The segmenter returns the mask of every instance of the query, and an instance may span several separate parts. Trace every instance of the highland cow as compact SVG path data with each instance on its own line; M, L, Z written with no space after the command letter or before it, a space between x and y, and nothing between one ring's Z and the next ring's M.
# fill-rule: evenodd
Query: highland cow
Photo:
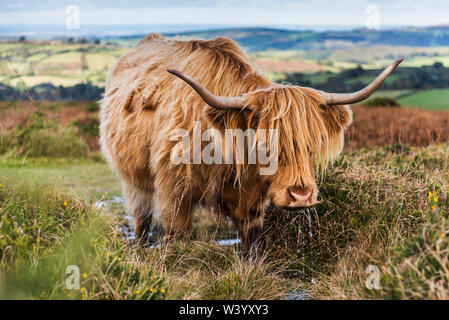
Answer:
M359 92L344 94L329 93L305 87L277 84L270 81L254 68L248 58L234 41L224 38L201 40L169 39L157 34L150 34L141 41L134 50L120 58L108 77L100 114L102 151L109 163L121 178L127 210L133 214L137 239L146 240L151 229L153 215L157 215L166 235L185 234L191 225L193 211L198 205L208 207L231 218L238 229L244 245L248 247L258 239L263 227L264 211L268 202L280 207L306 207L316 204L318 190L315 176L337 157L343 146L343 133L352 120L352 113L347 105L365 100L376 89L401 61L397 61L390 66L370 84ZM179 128L192 135L195 123L200 123L202 130L213 128L224 136L226 129L254 129L258 143L260 130L276 130L279 136L276 157L278 161L277 171L269 175L260 175L261 163L197 163L193 161L177 163L172 162L172 154L178 143L172 136ZM235 145L219 143L224 155L236 150ZM246 142L245 149L253 146Z

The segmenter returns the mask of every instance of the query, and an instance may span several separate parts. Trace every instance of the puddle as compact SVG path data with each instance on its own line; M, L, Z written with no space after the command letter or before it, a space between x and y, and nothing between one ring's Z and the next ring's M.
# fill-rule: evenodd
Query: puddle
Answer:
M133 220L132 216L125 213L121 207L122 205L124 208L124 198L117 196L111 197L113 198L95 202L95 207L105 210L112 210L116 208L119 208L118 214L124 219L124 223L119 226L119 230L125 240L134 241L136 240L136 238L132 228L133 224Z
M132 225L133 221L133 217L129 215L125 214L124 216L123 214L123 217L127 222L129 225Z
M230 246L237 245L241 243L241 239L237 238L233 238L235 239L227 239L215 240L214 242L222 246Z
M310 293L306 291L298 290L293 290L288 292L284 298L284 300L311 300Z
M120 232L123 236L124 239L127 240L133 241L136 240L134 233L130 227L126 226L120 226L119 228Z
M133 216L129 215L122 211L120 214L123 219L125 223L119 227L120 232L125 240L135 241L136 239L132 226L133 226ZM110 199L95 202L95 207L106 210L110 209L115 205L120 205L124 206L124 198L117 196L115 196ZM241 243L241 239L237 238L230 239L220 239L213 241L217 244L223 246L233 246L237 245ZM152 239L157 239L157 232L151 232L150 237ZM160 244L154 244L149 247L152 248L160 248Z
M110 207L111 205L115 204L119 204L124 205L124 200L122 197L114 196L111 199L100 201L95 202L95 207L100 208Z

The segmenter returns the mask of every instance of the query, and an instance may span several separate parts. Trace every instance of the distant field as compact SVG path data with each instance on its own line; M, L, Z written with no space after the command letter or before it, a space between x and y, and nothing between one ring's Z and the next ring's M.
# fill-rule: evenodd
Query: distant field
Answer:
M13 86L22 85L31 86L43 83L49 83L66 86L88 82L103 87L108 71L118 58L125 53L138 42L140 38L111 39L100 44L86 43L71 43L58 41L20 42L0 42L0 82ZM309 74L312 82L325 81L326 75L314 75L318 72L329 72L329 75L361 65L365 69L376 69L384 67L399 57L405 57L402 67L418 67L440 62L449 68L449 47L412 47L377 45L375 46L342 48L338 49L282 50L272 50L249 52L250 58L272 79L282 79L284 73L299 72Z
M89 82L95 85L103 86L108 72L111 67L119 57L130 49L125 46L121 46L114 44L71 43L52 41L39 41L41 42L11 43L0 43L0 81L8 85L15 87L19 85L32 86L44 83L50 83L54 85L71 86L76 84Z
M250 53L250 56L257 61L263 61L264 64L280 62L281 67L277 68L276 72L292 72L291 65L286 64L286 62L301 62L304 66L299 66L294 70L295 72L312 73L319 71L327 71L334 73L348 69L355 68L359 65L366 69L377 69L385 67L393 61L399 58L405 58L402 67L417 67L433 65L436 62L441 62L444 66L449 67L449 48L445 47L439 47L429 48L425 47L383 46L375 45L377 46L356 47L333 49L290 50L281 51L277 50L270 50Z
M449 109L449 89L431 89L433 90L420 91L403 97L398 100L401 105L406 105L412 107L416 107L433 110L438 110Z
M127 52L138 42L140 38L110 39L99 44L87 43L71 43L58 41L20 42L0 42L0 82L17 88L29 87L45 83L50 83L56 86L71 86L81 83L89 82L100 87L104 86L108 72L118 58ZM337 73L361 65L365 70L381 68L400 57L406 58L400 67L418 67L440 62L449 68L449 47L412 47L377 45L364 47L354 47L335 49L287 50L276 50L270 49L265 51L249 52L250 57L261 70L273 81L282 81L287 73L299 72L304 74L304 80L310 82L311 86L323 84ZM424 92L411 93L411 90L389 90L376 92L375 96L388 96L399 99L400 104L429 109L449 109L449 88ZM373 79L374 75L363 75L343 80L345 84L367 83ZM398 74L393 74L385 82L390 83L397 79Z
M396 99L402 106L406 106L414 108L419 108L431 110L449 110L449 89L439 89L421 90L406 89L402 90L377 90L372 96L372 98L379 97L390 97Z

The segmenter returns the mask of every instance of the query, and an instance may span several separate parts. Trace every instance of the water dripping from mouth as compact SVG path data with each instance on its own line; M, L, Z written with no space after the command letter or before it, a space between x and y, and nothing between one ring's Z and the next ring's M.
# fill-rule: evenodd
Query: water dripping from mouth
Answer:
M286 300L310 300L310 293L306 291L300 290L292 290L288 292L284 298Z
M314 264L313 245L313 238L314 240L312 221L312 215L309 208L306 208L307 215L308 225L309 230L308 231L310 243L309 248L310 259L311 267L314 268Z

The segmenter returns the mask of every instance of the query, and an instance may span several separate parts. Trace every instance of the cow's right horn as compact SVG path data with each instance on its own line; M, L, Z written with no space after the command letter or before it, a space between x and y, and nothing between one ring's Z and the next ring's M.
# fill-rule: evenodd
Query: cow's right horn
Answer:
M217 109L224 110L235 109L240 110L244 108L248 110L253 110L247 104L247 99L245 96L235 97L226 97L216 96L209 91L205 86L200 83L195 79L177 70L171 69L167 69L168 72L182 79L194 89L202 98L208 105L212 107Z

